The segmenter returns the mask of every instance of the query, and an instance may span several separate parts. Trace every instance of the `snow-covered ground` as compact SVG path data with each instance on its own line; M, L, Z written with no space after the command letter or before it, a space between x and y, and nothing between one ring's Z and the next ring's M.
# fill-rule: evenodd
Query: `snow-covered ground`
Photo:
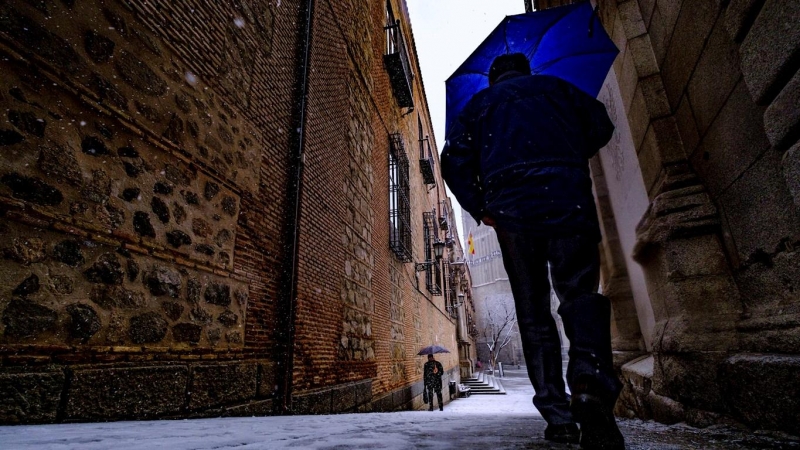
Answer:
M475 395L446 404L444 411L413 411L393 413L355 414L308 416L230 418L73 424L0 427L0 450L131 450L296 449L331 450L367 449L403 450L428 448L437 450L504 449L566 449L575 447L552 444L541 438L546 424L531 403L533 392L524 370L507 370L503 383L508 395ZM670 426L636 420L621 420L620 424L629 449L676 450L692 449L715 450L768 448L785 449L800 449L800 442L789 437L758 434L722 427L712 427L702 430L681 424Z

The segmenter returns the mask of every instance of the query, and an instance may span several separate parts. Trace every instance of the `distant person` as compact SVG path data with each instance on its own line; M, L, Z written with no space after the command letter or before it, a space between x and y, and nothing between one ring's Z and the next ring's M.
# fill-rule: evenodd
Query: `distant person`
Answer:
M429 353L428 360L424 366L424 388L426 391L429 402L429 411L433 411L433 407L434 399L433 395L435 391L440 411L443 411L442 383L443 367L441 363L435 360L433 355Z
M613 369L610 327L610 301L598 293L600 232L593 195L588 160L610 140L614 129L603 104L567 82L553 76L531 75L530 64L525 55L517 53L496 57L489 71L489 87L477 93L468 103L449 132L442 156L442 176L460 203L477 221L495 229L513 293L528 373L535 390L533 402L547 422L545 438L554 442L577 443L588 450L624 450L624 439L618 428L612 411L622 386ZM573 398L567 396L562 376L561 345L556 325L550 309L550 284L548 272L561 305L558 310L570 343L567 377Z

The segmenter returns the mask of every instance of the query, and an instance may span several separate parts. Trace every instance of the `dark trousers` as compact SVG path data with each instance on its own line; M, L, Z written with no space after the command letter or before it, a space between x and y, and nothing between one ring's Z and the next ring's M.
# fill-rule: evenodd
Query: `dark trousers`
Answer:
M548 266L553 289L560 301L558 312L563 321L566 335L570 342L567 380L573 391L577 381L589 380L603 398L613 405L622 387L613 369L610 326L610 300L596 293L599 281L599 253L596 240L582 236L559 238L541 238L530 233L496 229L498 239L514 297L519 328L529 377L535 390L533 403L549 424L573 423L562 374L561 344L556 324L550 309L550 281L548 277Z
M433 410L434 400L434 393L436 394L438 402L439 409L443 409L443 405L442 388L440 385L437 390L435 386L425 386L428 395L427 396L429 400L429 410Z

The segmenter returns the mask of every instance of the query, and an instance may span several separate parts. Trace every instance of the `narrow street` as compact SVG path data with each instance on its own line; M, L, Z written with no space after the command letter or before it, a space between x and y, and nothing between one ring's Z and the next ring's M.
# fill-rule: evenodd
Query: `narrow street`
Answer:
M506 370L502 383L508 395L474 395L468 398L455 400L445 406L444 412L413 411L392 413L351 414L284 417L267 417L148 421L0 427L0 448L11 450L46 450L155 449L166 448L174 450L229 449L387 449L392 450L429 448L434 449L564 449L577 447L552 444L542 439L546 424L531 405L533 391L523 369ZM629 450L703 449L708 450L746 449L800 449L800 441L777 435L753 434L721 426L699 429L678 424L671 426L637 420L620 420Z

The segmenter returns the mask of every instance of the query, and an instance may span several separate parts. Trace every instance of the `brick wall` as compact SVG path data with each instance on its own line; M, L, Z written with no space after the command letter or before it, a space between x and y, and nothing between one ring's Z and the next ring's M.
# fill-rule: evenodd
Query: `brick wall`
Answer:
M282 364L277 344L288 319L280 316L286 256L287 194L295 138L301 1L251 0L211 5L192 2L50 1L7 2L0 6L0 98L5 116L0 123L0 365L0 421L8 423L277 413L273 400ZM455 352L440 359L449 370L458 366L455 323L444 311L444 300L421 289L413 265L398 262L388 247L388 134L402 133L411 165L414 260L422 261L422 212L432 210L445 195L442 181L432 190L422 183L416 155L418 113L428 133L432 132L404 3L394 3L395 15L402 20L416 76L414 113L398 108L383 64L385 5L317 0L314 7L300 210L292 407L299 413L407 408L419 403L422 358L415 355L418 347L438 343Z
M312 391L371 377L373 395L378 397L421 379L422 358L414 356L419 347L439 342L455 352L442 360L447 368L457 366L455 323L445 317L443 297L434 297L425 291L423 274L415 274L412 264L399 263L389 247L388 162L389 134L401 133L410 162L414 259L422 262L422 211L430 211L444 194L441 179L436 189L429 191L422 181L417 159L417 114L421 114L428 134L431 129L418 72L414 95L417 106L413 113L397 106L383 62L385 11L383 3L318 1L315 13L311 67L308 142L301 225L300 292L298 300L298 328L294 377L296 389ZM403 4L393 4L395 16L403 21L404 33L409 30ZM352 23L369 23L367 27L351 27ZM416 277L422 278L422 287L418 289ZM412 52L410 34L405 36Z

